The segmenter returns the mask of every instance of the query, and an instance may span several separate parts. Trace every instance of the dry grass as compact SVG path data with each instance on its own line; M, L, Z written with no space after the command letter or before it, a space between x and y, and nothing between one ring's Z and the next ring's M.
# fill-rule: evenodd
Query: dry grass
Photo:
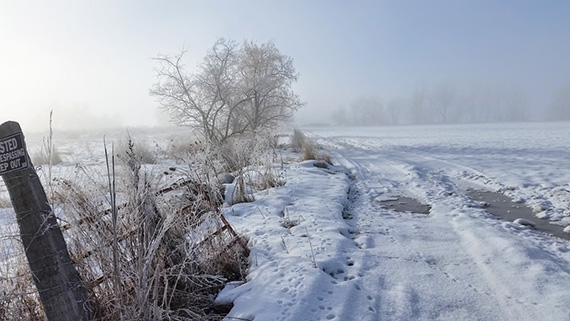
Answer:
M304 143L305 145L306 137L302 131L298 129L294 129L293 134L291 138L291 148L292 148L294 152L300 152L304 149L303 148Z
M327 153L323 151L319 151L319 149L315 142L314 142L309 138L304 135L299 129L295 129L292 138L292 147L294 151L301 153L301 160L321 160L326 162L332 165L332 161L331 156Z
M0 192L0 208L8 208L12 207L10 198L8 193L7 191L5 192Z
M232 169L237 183L233 199L234 203L249 202L254 200L252 191L261 190L286 184L282 169L275 168L274 164L278 163L280 159L277 148L277 144L275 136L268 132L257 132L256 134L230 141L224 148L222 154L225 161L229 164L228 168Z
M37 166L40 165L56 165L62 163L63 161L62 157L57 148L53 147L50 149L45 143L38 149L30 151L30 157L33 164Z
M327 152L323 152L318 154L318 160L321 160L331 165L333 165L332 159L330 155L331 154L325 153Z
M156 163L156 149L144 140L130 138L120 143L116 149L119 161L117 166L111 158L109 173L78 165L73 179L50 179L51 201L59 217L71 256L89 294L97 320L221 320L226 311L214 305L215 294L230 280L244 280L248 263L248 253L244 240L236 235L220 213L221 197L216 179L219 173L231 172L236 178L237 192L233 200L244 202L253 200L252 191L283 185L285 180L282 170L273 165L281 159L274 136L267 133L232 140L222 147L198 143L171 143L166 150L179 164L160 177L148 171L144 164ZM0 272L0 297L9 299L0 301L0 320L45 320L37 293L30 276L17 231L3 232ZM186 183L171 191L159 191L165 185L160 179L173 179L174 174ZM315 146L298 130L301 143L299 150Z
M134 150L136 145L130 144L125 154L127 159L110 178L110 190L102 190L108 174L86 170L78 171L74 181L59 179L54 182L54 202L58 213L66 213L61 221L70 254L88 291L97 320L221 320L225 312L214 305L213 298L228 280L244 280L248 254L244 240L231 232L218 209L218 198L208 184L201 184L203 177L193 176L193 172L187 173L187 185L178 187L175 191L159 192L160 182L142 168L142 160ZM23 255L10 259L10 253L0 253L3 260L0 283L0 297L10 300L0 300L0 320L44 320L40 303ZM116 205L111 201L116 196ZM19 247L16 253L23 253Z
M119 144L116 149L119 157L123 160L134 160L140 163L145 164L155 164L157 160L156 153L156 149L149 142L144 139L139 138L135 139L128 135L128 137L119 141Z
M1 260L0 269L0 320L44 320L45 318L43 311L39 302L39 297L31 276L24 253L24 249L20 240L18 232L18 228L14 217L13 221L5 222L0 227L0 256Z
M318 155L317 153L315 144L307 139L305 139L304 143L303 141L301 152L302 150L302 160L314 160L318 159Z
M32 163L35 165L47 165L49 166L59 164L63 162L60 154L55 146L53 142L53 138L52 121L53 112L50 112L49 125L49 135L46 137L44 137L41 147L30 155Z
M178 136L173 136L170 140L166 148L165 152L169 155L179 158L198 153L203 149L204 145L201 141L195 138L190 137Z

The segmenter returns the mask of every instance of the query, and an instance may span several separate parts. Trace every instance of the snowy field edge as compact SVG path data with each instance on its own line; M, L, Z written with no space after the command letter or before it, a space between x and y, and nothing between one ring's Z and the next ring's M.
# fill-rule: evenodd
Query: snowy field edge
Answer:
M285 186L273 188L256 194L256 202L239 204L225 209L225 214L238 233L245 235L249 240L251 266L246 284L222 292L218 297L218 302L233 300L234 307L226 319L231 320L235 318L262 320L298 320L310 317L316 319L332 318L343 302L333 302L323 296L332 294L332 290L323 290L338 282L331 275L346 274L346 280L351 278L345 269L352 263L343 251L347 247L356 246L350 236L356 232L355 228L343 218L343 211L347 205L351 182L343 168L331 166L327 169L319 168L314 166L315 161L306 161L285 166L287 182Z

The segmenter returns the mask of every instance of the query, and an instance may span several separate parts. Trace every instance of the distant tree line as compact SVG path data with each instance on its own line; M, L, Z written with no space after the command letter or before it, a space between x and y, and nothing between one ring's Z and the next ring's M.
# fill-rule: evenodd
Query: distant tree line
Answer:
M560 88L554 92L550 100L548 107L547 116L548 114L548 120L555 120L566 121L570 120L570 85Z
M448 124L494 122L517 122L531 120L528 97L522 91L514 89L505 89L497 86L475 87L462 91L447 82L431 88L418 86L408 97L389 99L383 99L377 96L358 97L347 106L340 107L332 111L331 120L338 125L372 126L381 125L414 124ZM541 120L570 120L570 86L555 92L552 96Z

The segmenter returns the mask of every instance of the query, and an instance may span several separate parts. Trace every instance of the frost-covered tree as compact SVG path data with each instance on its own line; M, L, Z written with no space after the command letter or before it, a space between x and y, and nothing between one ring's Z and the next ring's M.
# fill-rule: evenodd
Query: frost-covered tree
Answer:
M161 56L154 58L160 65L156 70L159 79L151 89L150 93L158 98L160 105L170 116L171 121L175 124L181 126L189 126L198 131L207 141L220 142L245 130L237 117L240 109L247 99L246 95L239 99L237 79L237 72L238 51L235 42L219 39L208 52L195 74L188 74L182 62L184 51L174 56Z
M251 41L247 41L242 44L238 68L239 72L239 84L247 98L243 115L248 128L254 131L260 129L273 127L278 123L291 118L294 112L303 105L298 96L292 89L292 84L297 81L298 76L293 65L293 59L280 53L274 43L270 42L259 45Z
M371 96L373 97L360 97L354 100L350 105L353 121L355 125L366 126L372 126L384 124L386 123L386 119L384 111L384 105L379 97Z
M401 115L403 110L405 106L404 101L400 99L392 99L387 102L386 107L387 113L389 116L390 121L388 122L393 125L398 124L399 124L401 120Z
M169 114L172 122L180 126L189 126L202 135L209 142L220 144L234 136L273 126L290 118L296 110L302 106L298 96L293 92L292 87L298 76L293 65L293 59L280 53L272 42L260 45L252 42L245 42L240 46L233 41L219 39L208 52L203 61L194 73L189 73L182 63L184 52L173 56L162 55L155 58L158 63L156 70L158 79L150 91L151 95L156 96L161 108Z
M428 95L423 85L416 88L415 89L412 94L409 101L409 114L411 123L416 124L421 124L428 123L426 116L429 114L428 107Z
M453 114L455 111L453 110L455 102L456 96L456 91L454 87L449 84L440 84L431 94L429 98L430 103L432 106L432 110L436 113L434 121L437 122L447 123L450 122L455 122L457 116Z
M514 90L508 94L505 101L504 112L504 117L506 121L526 121L528 118L528 100L526 96L521 91Z
M350 123L350 119L347 113L346 108L341 106L334 110L331 115L331 119L335 125L349 125Z

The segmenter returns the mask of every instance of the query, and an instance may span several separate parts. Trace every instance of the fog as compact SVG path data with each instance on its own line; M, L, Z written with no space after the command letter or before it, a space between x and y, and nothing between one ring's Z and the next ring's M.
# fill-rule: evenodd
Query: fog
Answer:
M152 58L160 54L175 54L186 48L185 63L189 70L197 66L219 36L235 40L273 41L282 53L291 56L300 75L294 88L306 105L294 116L297 124L377 125L520 121L570 120L570 41L570 25L567 21L570 3L563 1L538 2L534 1L478 1L474 2L452 1L291 1L290 2L234 1L182 1L154 2L124 1L72 2L66 1L0 2L0 121L18 120L25 130L44 131L49 124L49 111L54 110L53 126L59 130L98 129L102 128L164 125L164 117L157 109L158 104L148 93L156 78Z
M346 106L340 106L333 110L329 121L336 125L368 126L385 125L416 124L446 124L502 122L549 121L570 120L570 86L556 88L546 100L536 92L522 90L512 85L486 84L463 86L448 82L444 82L433 86L418 85L408 95L392 98L385 98L378 96L361 96L354 99Z

